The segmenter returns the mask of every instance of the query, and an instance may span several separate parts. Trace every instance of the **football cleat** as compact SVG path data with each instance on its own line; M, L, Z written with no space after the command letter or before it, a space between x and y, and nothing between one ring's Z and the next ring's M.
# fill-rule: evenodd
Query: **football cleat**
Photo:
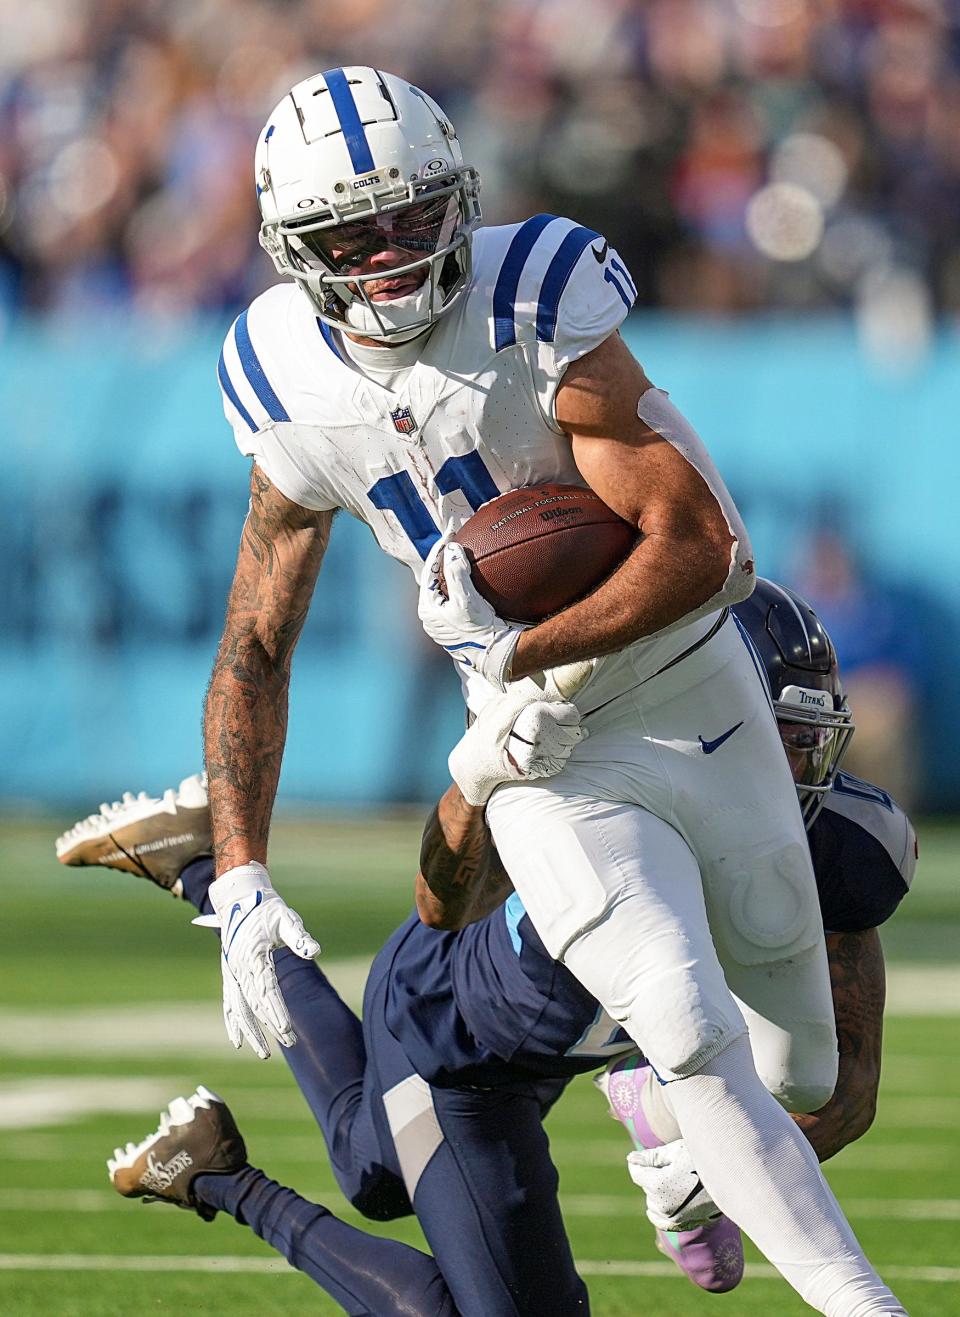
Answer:
M212 854L212 836L205 774L197 774L183 780L177 789L167 789L161 798L125 792L120 801L101 804L99 812L80 821L56 840L56 854L61 863L72 866L103 866L144 877L179 897L184 895L179 875L187 863L196 858Z
M200 1174L230 1174L243 1168L248 1160L244 1141L226 1104L203 1086L199 1086L192 1096L174 1098L160 1117L159 1129L139 1144L127 1143L125 1148L116 1148L107 1165L111 1184L125 1197L164 1202L195 1212L205 1220L214 1220L216 1210L197 1200L190 1188Z
M739 1228L727 1216L719 1215L715 1219L694 1229L682 1231L655 1230L657 1248L677 1266L696 1286L708 1292L721 1293L734 1289L741 1281L744 1269L743 1245ZM641 1101L641 1092L652 1074L652 1069L640 1055L635 1054L610 1063L606 1070L595 1076L594 1082L607 1099L611 1116L623 1125L638 1149L661 1146L663 1142L653 1131L648 1122Z
M741 1233L735 1222L721 1214L716 1220L687 1231L655 1230L657 1249L667 1257L698 1287L708 1292L723 1293L734 1289L742 1280L744 1269L744 1257Z

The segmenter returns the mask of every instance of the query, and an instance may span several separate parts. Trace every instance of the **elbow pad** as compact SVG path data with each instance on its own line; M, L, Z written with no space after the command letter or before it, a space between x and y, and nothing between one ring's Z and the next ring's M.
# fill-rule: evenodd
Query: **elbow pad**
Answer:
M746 529L731 497L705 446L693 428L674 405L665 391L651 386L640 398L637 407L637 416L646 425L674 447L697 472L709 489L720 509L732 539L728 574L720 590L665 631L680 625L686 625L700 617L746 599L754 591L755 571L752 548Z

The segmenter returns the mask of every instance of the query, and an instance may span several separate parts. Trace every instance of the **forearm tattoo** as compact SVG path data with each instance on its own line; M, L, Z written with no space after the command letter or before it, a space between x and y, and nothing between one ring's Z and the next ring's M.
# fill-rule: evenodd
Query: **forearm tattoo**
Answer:
M424 830L421 848L418 902L427 907L437 927L457 928L482 917L497 907L511 890L511 885L493 843L485 822L483 808L469 805L455 786L451 786L431 813Z
M250 507L243 529L234 579L228 601L225 626L207 693L203 726L217 872L253 859L265 861L268 833L287 730L287 700L293 651L303 626L329 535L332 513L311 513L288 501L254 466L252 474Z
M869 1128L875 1114L881 1064L883 1014L885 999L885 975L882 949L877 929L862 932L828 934L827 944L839 1050L838 1082L833 1097L820 1111L797 1119L822 1162L859 1137Z

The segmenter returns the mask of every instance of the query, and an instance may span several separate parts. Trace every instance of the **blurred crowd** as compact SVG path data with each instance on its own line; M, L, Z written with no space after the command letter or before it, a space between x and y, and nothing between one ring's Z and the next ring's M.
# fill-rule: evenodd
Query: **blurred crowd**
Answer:
M486 222L514 220L539 210L570 214L607 235L632 267L641 305L732 312L764 308L893 307L898 330L916 337L931 318L960 308L960 7L951 0L344 0L0 0L0 316L26 311L83 315L136 309L164 316L231 312L274 279L257 245L252 162L255 137L274 101L300 76L342 63L368 63L405 75L435 95L456 121L467 157L481 169Z

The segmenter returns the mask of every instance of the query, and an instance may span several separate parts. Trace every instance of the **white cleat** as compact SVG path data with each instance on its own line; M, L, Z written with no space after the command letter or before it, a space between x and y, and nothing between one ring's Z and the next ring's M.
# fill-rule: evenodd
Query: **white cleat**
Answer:
M214 1209L199 1201L192 1192L193 1181L201 1174L230 1174L246 1165L246 1147L232 1116L224 1101L202 1085L189 1098L175 1097L161 1114L158 1130L137 1144L129 1142L122 1148L118 1147L106 1162L111 1183L123 1196L143 1198L147 1201L163 1201L196 1212L205 1220L212 1220L216 1213Z
M183 780L177 789L168 788L160 798L126 792L118 802L100 804L99 812L80 821L58 838L55 844L57 857L61 863L71 866L102 866L144 877L177 896L183 895L179 874L190 860L213 853L206 774L195 774Z

